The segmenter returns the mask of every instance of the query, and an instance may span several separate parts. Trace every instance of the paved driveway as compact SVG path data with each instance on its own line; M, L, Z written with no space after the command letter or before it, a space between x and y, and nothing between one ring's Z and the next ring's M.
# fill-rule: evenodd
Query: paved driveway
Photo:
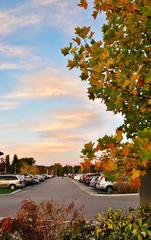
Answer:
M128 209L129 207L136 208L139 204L139 198L137 195L133 196L95 196L91 195L86 191L83 190L78 183L75 183L71 180L67 178L62 178L56 177L46 181L41 183L41 184L26 188L19 192L13 195L5 196L0 196L0 217L12 216L12 218L20 207L21 203L24 199L30 199L38 203L42 201L46 201L52 199L59 203L63 203L68 204L74 201L77 208L78 207L84 206L84 215L87 220L91 219L95 219L96 214L100 211L106 210L107 208L111 207L115 209L123 208Z

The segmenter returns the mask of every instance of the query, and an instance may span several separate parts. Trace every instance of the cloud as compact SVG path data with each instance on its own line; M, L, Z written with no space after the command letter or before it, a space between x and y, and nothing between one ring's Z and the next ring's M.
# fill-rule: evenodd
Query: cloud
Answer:
M6 35L11 34L15 32L20 29L22 29L22 30L27 27L32 27L32 32L34 27L35 31L39 30L38 31L43 27L56 27L62 31L65 32L73 32L73 28L83 19L83 17L80 11L80 9L75 2L76 1L66 0L35 0L27 1L23 4L19 4L16 8L1 10L0 13L0 24L1 26L0 31L0 35Z
M1 26L0 30L0 34L3 35L7 35L15 31L20 28L26 27L27 26L31 26L39 24L41 21L41 17L36 14L32 14L30 11L30 14L26 13L28 15L23 14L22 9L18 9L18 11L17 12L14 8L13 10L6 10L0 11L0 26ZM22 13L23 15L20 14Z
M11 110L17 108L19 105L19 103L14 101L1 101L0 99L0 111L3 110Z
M55 1L57 0L33 0L33 3L37 5L39 5L46 6L46 7L51 5L57 2Z
M9 62L2 62L4 63L0 63L0 70L16 70L22 67L18 64L13 63Z
M54 98L68 97L72 97L83 98L82 89L82 87L80 91L80 81L79 81L72 79L72 81L67 77L65 75L56 73L57 72L55 69L55 74L53 69L51 69L42 72L30 75L27 75L18 80L18 83L10 93L2 96L3 99L7 99L23 101L36 100L46 100Z
M6 57L6 56L9 57L21 57L21 58L26 56L30 56L28 55L30 54L28 48L27 50L27 46L13 46L6 44L2 42L0 44L0 54Z

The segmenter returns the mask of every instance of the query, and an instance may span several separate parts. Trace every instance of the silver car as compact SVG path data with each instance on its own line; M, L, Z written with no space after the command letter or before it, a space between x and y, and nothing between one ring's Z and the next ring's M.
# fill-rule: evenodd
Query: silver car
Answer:
M8 188L13 189L20 188L24 187L24 182L22 178L18 175L8 174L4 174L6 175L0 175L0 188Z

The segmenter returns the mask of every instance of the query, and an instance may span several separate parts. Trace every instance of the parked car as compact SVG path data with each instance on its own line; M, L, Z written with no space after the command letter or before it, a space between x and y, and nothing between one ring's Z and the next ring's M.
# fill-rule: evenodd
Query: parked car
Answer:
M82 179L84 183L88 183L90 179L92 179L93 176L100 176L100 173L88 173L83 175L83 179Z
M25 186L25 183L23 179L18 175L8 174L3 174L5 175L0 175L0 188L8 188L12 189L21 188Z
M34 184L33 183L33 176L31 175L26 174L24 175L23 176L27 186Z
M98 179L96 184L96 188L99 190L101 190L105 191L109 193L112 193L116 188L116 183L114 182L109 181L105 176L101 175Z
M99 177L100 175L100 173L96 173L93 175L88 175L85 181L86 184L89 185L92 179L96 177Z
M32 182L32 184L39 184L40 182L37 178L33 177Z
M80 174L76 174L74 177L74 181L75 180L79 181L81 177L83 174L79 173Z
M99 177L100 176L94 176L91 180L89 186L91 187L95 187L97 183L97 181Z
M45 181L45 177L42 175L35 175L34 177L38 179L40 182Z

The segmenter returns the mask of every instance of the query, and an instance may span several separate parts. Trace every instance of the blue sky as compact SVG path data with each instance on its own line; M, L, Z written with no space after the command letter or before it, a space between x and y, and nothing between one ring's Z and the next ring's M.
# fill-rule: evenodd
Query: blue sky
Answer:
M64 165L67 164L76 164L80 163L80 152L84 144L90 140L94 141L105 134L113 134L115 130L122 122L122 117L118 115L114 115L110 112L106 112L105 106L98 101L93 102L88 99L87 94L86 84L80 81L77 71L69 71L66 67L67 59L61 55L60 49L67 45L74 35L74 26L92 25L97 31L97 37L101 37L100 26L105 20L104 16L101 16L95 26L89 11L84 11L77 6L79 0L0 0L0 7L0 77L0 130L1 134L0 145L0 151L10 155L12 160L14 154L17 154L19 158L31 156L35 158L37 164L50 165L59 162Z

